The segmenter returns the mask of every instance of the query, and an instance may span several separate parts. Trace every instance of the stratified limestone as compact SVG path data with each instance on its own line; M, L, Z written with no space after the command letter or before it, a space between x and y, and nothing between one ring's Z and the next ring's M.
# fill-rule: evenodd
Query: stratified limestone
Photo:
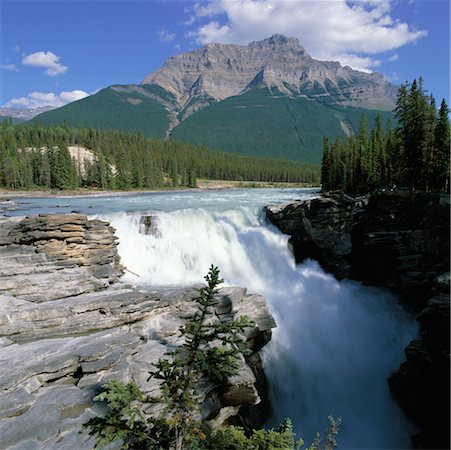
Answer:
M44 215L28 217L23 219L0 222L0 294L10 294L17 298L35 302L47 301L95 291L102 289L118 280L123 275L123 268L120 264L116 248L116 239L113 228L107 223L99 220L88 220L86 216L78 214Z
M187 53L180 53L168 59L163 66L145 77L142 84L157 84L175 96L179 105L186 108L184 112L185 117L212 102L241 94L253 89L267 88L289 96L300 95L315 100L320 96L328 101L346 105L390 110L395 105L397 88L385 80L382 75L375 73L370 75L341 66L338 62L320 61L313 59L300 44L297 39L275 34L269 38L243 45L208 43L201 48Z
M193 300L198 294L196 287L160 292L134 288L117 281L122 272L113 231L107 223L74 214L8 220L0 224L0 405L0 432L2 449L92 449L95 441L82 431L82 424L95 414L103 414L103 405L91 401L104 383L113 378L137 382L146 394L153 396L159 394L159 383L156 379L147 380L153 364L169 350L182 343L179 330L187 314L194 311L197 305ZM208 418L212 427L217 427L261 402L257 388L265 381L258 351L269 341L275 323L262 296L246 294L245 288L229 287L219 290L216 314L219 320L227 321L242 315L248 315L256 324L245 333L246 345L252 353L242 358L238 375L228 380L223 386L201 385L201 393L204 399L204 418ZM160 414L162 406L158 404L148 410L149 414Z

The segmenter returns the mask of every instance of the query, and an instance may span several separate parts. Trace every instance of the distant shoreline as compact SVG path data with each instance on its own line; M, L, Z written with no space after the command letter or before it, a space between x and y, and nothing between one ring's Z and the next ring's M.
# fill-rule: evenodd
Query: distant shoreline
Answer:
M31 198L37 197L48 198L61 198L78 196L83 197L89 197L93 196L98 197L109 196L113 195L117 196L121 196L133 194L138 194L172 192L180 192L206 190L239 189L248 188L319 188L321 186L314 186L304 183L294 183L247 181L202 180L198 180L196 188L179 187L175 188L171 188L167 187L158 189L132 190L123 191L119 190L78 189L66 190L16 190L0 188L0 199L5 199L14 197Z

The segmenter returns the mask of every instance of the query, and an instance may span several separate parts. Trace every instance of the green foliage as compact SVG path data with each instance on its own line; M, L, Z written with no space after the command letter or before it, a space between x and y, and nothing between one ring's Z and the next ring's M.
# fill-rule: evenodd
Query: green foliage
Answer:
M438 111L433 97L426 95L421 77L418 82L415 79L411 85L407 83L400 88L395 113L397 121L397 127L393 132L390 121L384 131L381 117L376 117L374 129L368 133L366 116L362 116L358 134L343 141L336 140L332 146L325 140L321 177L324 190L334 190L339 189L349 193L364 193L373 191L379 188L395 185L430 192L445 192L449 190L450 124L447 103L443 100Z
M61 189L84 187L93 187L101 189L140 189L177 186L196 187L196 178L232 180L242 178L242 180L319 183L319 167L287 161L274 160L244 157L211 151L207 149L172 141L151 140L140 134L127 134L114 131L101 131L90 129L71 129L65 126L44 127L38 124L14 126L8 121L0 122L0 186L12 188L26 188L41 187ZM92 150L95 156L94 161L75 164L67 150L68 145L80 145Z
M219 278L219 271L217 267L211 266L205 278L207 284L199 290L199 294L194 300L197 304L197 310L185 318L185 324L180 330L184 343L174 351L168 354L169 358L162 358L155 364L156 370L150 372L150 377L161 380L162 399L170 426L175 430L176 440L176 448L181 449L188 430L194 427L200 413L200 403L198 398L197 387L202 378L206 378L211 382L218 385L228 377L238 374L239 363L243 347L243 334L245 329L253 324L245 317L223 322L214 319L214 308L218 303L215 297L218 291L217 287L223 280Z
M103 392L93 400L106 402L107 415L91 418L84 426L96 440L96 450L119 440L123 449L137 449L160 450L174 448L178 450L275 450L300 449L303 444L302 438L296 441L291 421L287 418L277 430L254 430L248 435L241 427L229 426L213 431L203 426L201 419L201 400L197 390L200 382L205 381L219 387L224 380L237 374L240 360L246 352L243 345L245 329L254 325L246 316L220 322L215 315L214 308L219 304L215 297L218 292L217 286L223 281L219 276L219 268L211 266L205 278L206 283L194 300L197 304L196 310L185 317L185 323L180 330L184 343L156 362L148 377L160 380L161 397L148 399L133 381L125 385L117 379L106 382ZM326 431L326 442L323 446L320 434L308 450L330 450L337 446L335 438L342 420L329 417L332 426ZM164 419L147 418L143 411L146 404L157 402L164 404Z
M227 151L242 155L286 159L316 164L320 163L323 136L333 139L345 136L341 123L347 123L351 129L357 129L359 118L363 111L373 120L378 112L387 118L393 114L383 111L372 111L315 101L301 97L291 97L264 89L250 91L244 94L213 103L207 107L196 112L184 120L171 132L171 136L182 141L223 151Z
M173 95L157 85L124 85L108 87L89 97L54 110L46 112L32 119L46 125L62 125L66 123L73 127L83 127L130 132L139 132L149 137L164 138L170 133L170 137L188 143L207 146L212 149L250 156L293 160L316 164L320 163L323 134L332 139L345 136L343 125L352 130L357 130L360 115L365 112L370 122L374 120L377 111L341 106L339 92L334 103L323 99L324 89L319 85L303 88L303 92L311 94L316 100L308 99L295 92L290 96L273 89L254 89L241 95L231 97L218 102L208 96L194 98L181 112ZM196 103L210 103L207 107L200 109L185 119L186 110L195 107ZM170 131L173 117L169 110L176 112L181 123ZM391 113L379 111L386 119Z
M221 322L215 317L214 308L218 302L215 297L218 284L222 282L219 276L219 269L212 265L205 279L207 284L199 290L199 294L194 300L197 305L196 310L185 318L185 323L180 330L185 343L155 363L155 369L149 373L151 377L161 380L161 398L147 399L135 383L125 385L116 379L105 384L105 391L94 399L107 402L108 412L106 416L93 418L86 425L90 430L90 435L95 435L99 448L113 441L122 440L125 448L138 448L145 443L146 448L160 448L164 439L173 439L176 449L181 449L188 436L196 435L195 431L199 426L200 410L201 406L197 390L198 383L203 379L218 385L226 378L237 374L241 356L244 351L243 344L244 330L253 323L246 317ZM165 409L165 420L155 420L147 421L142 411L143 404L147 402L162 402Z
M341 417L336 419L332 416L328 416L329 421L330 425L325 431L324 439L319 432L317 433L313 443L305 450L332 450L338 446L336 439L337 434L338 435L339 431L342 421Z
M298 448L302 445L302 441L296 442L291 421L286 419L277 430L264 430L266 429L255 430L248 436L241 427L231 426L225 427L209 435L199 444L199 449L232 450L284 450Z
M118 130L124 132L139 132L155 138L164 138L170 123L169 113L162 102L175 103L175 98L158 86L142 86L128 85L126 86L112 86L102 90L95 94L79 101L73 102L60 108L43 113L33 119L33 122L51 126L68 124L72 127L81 127L94 128L100 130Z
M134 382L130 382L126 385L115 379L107 382L104 386L104 391L93 400L106 402L107 412L105 416L91 418L84 426L89 430L89 435L96 437L96 449L99 449L120 440L122 449L146 448L150 449L161 450L169 448L171 440L171 431L164 420L153 419L147 419L143 413L142 407L146 399L141 390Z

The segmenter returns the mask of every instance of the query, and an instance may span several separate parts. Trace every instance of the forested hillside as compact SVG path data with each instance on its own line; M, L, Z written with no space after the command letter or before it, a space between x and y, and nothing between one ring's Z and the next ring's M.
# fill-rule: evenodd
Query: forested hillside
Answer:
M378 188L397 186L415 190L422 190L428 192L438 192L449 191L450 134L449 109L444 99L438 110L434 97L426 94L421 77L418 82L414 80L412 84L407 83L400 88L395 112L397 124L394 129L389 122L385 131L380 116L376 118L374 128L369 134L367 117L363 114L357 136L341 140L337 139L332 144L324 138L324 152L322 162L322 185L324 190L343 190L350 193L364 193L373 191Z
M354 134L358 127L360 117L363 112L370 118L375 118L378 113L386 120L394 115L390 112L364 109L336 104L326 101L312 100L297 96L288 97L274 89L263 88L217 102L191 115L172 130L171 136L182 141L199 145L202 144L214 149L250 156L260 156L294 160L312 163L321 163L322 136L326 136L330 139L337 137L345 137L347 133Z
M9 120L0 123L0 186L25 189L39 187L63 189L83 187L93 187L103 189L135 189L185 186L196 187L196 178L228 180L319 183L319 166L271 159L245 157L212 151L205 148L173 141L150 139L141 134L134 133L128 134L116 131L102 131L91 129L78 129L65 126L44 127L38 124L13 126ZM77 161L70 153L68 146L80 146L91 151L92 158Z

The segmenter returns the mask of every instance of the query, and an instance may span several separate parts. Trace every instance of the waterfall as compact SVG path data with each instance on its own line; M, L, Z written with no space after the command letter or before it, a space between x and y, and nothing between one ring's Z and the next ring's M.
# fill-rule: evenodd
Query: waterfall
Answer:
M258 215L258 208L247 204L233 207L227 203L217 208L192 207L152 213L153 228L158 231L149 235L140 234L140 214L115 213L106 217L116 229L122 263L131 271L124 276L125 281L162 289L202 282L211 264L218 265L226 284L245 286L249 291L264 294L278 325L274 331L272 340L264 350L264 363L270 386L269 395L273 411L267 426L274 426L286 417L291 417L296 431L310 444L316 432L328 426L327 415L342 416L343 424L338 439L341 448L409 448L409 437L415 430L391 398L386 380L404 359L403 348L417 335L417 327L413 318L401 308L390 293L349 281L339 282L325 272L312 260L296 266L287 246L287 238Z

